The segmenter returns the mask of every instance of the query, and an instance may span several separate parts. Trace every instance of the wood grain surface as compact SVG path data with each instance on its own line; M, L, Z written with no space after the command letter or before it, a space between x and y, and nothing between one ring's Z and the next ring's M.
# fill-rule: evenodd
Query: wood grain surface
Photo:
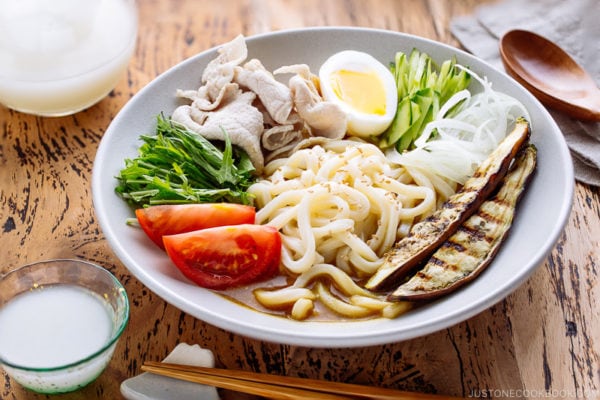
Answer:
M413 340L385 345L348 349L317 349L265 343L235 335L198 320L167 304L130 275L110 249L98 225L92 204L90 181L96 149L110 121L133 95L163 71L196 53L230 40L240 33L248 35L280 29L327 25L348 25L381 28L410 33L458 46L448 27L454 16L472 13L480 1L403 0L139 0L140 25L136 51L127 72L114 91L100 103L71 117L40 118L15 112L0 106L0 273L5 273L25 263L56 257L79 257L98 263L113 272L126 287L132 307L131 320L108 368L94 383L75 393L51 397L55 399L118 399L120 382L139 373L144 360L161 360L180 342L195 343L214 351L219 366L331 380L466 397L521 398L600 398L600 340L598 271L600 256L600 189L577 184L572 212L565 230L549 257L522 286L502 302L456 326ZM48 398L25 390L2 373L0 377L0 399L39 399Z

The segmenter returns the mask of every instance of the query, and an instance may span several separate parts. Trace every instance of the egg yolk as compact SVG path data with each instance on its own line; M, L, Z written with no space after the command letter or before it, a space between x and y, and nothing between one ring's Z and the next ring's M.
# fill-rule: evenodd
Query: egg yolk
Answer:
M385 115L386 111L386 95L384 87L378 75L373 72L361 72L341 69L334 72L331 77L331 82L332 88L337 96L344 102L356 110L363 113L381 115Z

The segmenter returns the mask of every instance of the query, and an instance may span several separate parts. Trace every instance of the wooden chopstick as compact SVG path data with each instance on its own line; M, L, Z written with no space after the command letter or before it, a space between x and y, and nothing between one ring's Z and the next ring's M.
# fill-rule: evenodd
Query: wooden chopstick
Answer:
M291 387L281 386L274 384L242 380L237 378L208 375L197 371L182 371L162 366L142 366L142 370L149 372L202 384L210 385L221 388L270 398L278 400L303 400L307 399L322 400L349 400L351 397L320 392L315 392L311 390Z
M383 400L426 400L459 399L454 397L408 392L385 388L371 387L361 385L302 378L256 373L247 371L200 367L157 362L146 362L142 367L143 371L171 377L178 379L215 386L221 388L277 399L296 400L304 399L325 400L360 399Z

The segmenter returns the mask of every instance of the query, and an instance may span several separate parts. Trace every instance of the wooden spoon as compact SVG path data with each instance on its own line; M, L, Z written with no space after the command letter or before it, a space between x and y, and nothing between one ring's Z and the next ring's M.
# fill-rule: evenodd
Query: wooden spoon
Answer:
M594 121L600 121L600 90L590 75L563 50L552 42L534 33L523 30L512 30L503 35L500 41L500 51L503 63L508 73L512 76L544 104L549 107L566 113L578 119Z

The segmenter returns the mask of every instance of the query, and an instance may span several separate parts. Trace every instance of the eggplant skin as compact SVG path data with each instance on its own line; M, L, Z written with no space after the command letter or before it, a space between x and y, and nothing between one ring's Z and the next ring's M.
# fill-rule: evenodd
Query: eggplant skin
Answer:
M425 266L409 280L388 296L388 300L394 301L405 300L432 300L452 292L476 278L492 261L507 236L513 221L517 205L536 168L537 162L537 149L531 144L522 150L515 160L515 164L504 179L496 195L492 198L483 202L477 212L464 222L454 234L447 239L431 257Z
M494 151L479 166L472 177L468 179L460 190L449 198L444 204L429 217L415 224L408 235L397 242L394 246L385 256L384 263L366 283L366 288L373 291L385 291L395 288L415 269L424 263L435 250L469 217L478 209L482 202L490 196L506 174L513 159L529 140L530 134L529 124L525 119L521 118L516 121L515 126Z

